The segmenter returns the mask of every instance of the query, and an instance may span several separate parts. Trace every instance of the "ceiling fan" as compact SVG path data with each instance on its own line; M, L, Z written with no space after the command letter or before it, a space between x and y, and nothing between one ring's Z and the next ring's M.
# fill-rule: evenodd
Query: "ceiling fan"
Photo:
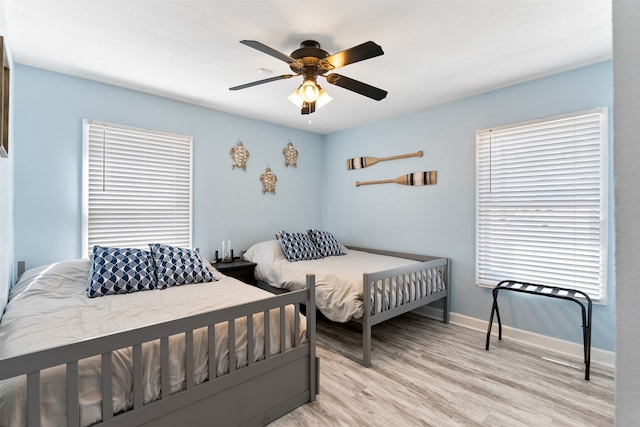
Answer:
M336 73L326 74L329 72L340 67L385 54L382 48L374 42L369 41L332 55L322 49L319 42L312 40L301 41L300 48L288 55L254 40L240 40L241 43L288 63L294 74L286 74L252 82L230 88L230 90L238 90L278 80L299 76L303 76L303 83L287 98L301 109L301 114L310 114L332 100L331 96L318 85L317 78L324 77L329 83L357 93L378 101L386 97L387 91L375 87Z

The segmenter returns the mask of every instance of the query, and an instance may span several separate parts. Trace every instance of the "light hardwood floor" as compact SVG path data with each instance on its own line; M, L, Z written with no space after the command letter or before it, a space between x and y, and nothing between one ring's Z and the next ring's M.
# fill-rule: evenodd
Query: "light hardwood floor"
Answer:
M295 426L516 426L613 426L614 402L614 375L611 369L592 365L590 381L585 381L583 363L533 347L510 341L506 336L502 341L492 338L490 351L485 350L485 333L471 330L410 313L373 327L373 368L365 368L354 360L361 355L361 333L358 325L333 323L319 318L317 353L321 359L320 390L317 401L304 405L270 424L274 427ZM575 368L548 361L544 357L571 362Z

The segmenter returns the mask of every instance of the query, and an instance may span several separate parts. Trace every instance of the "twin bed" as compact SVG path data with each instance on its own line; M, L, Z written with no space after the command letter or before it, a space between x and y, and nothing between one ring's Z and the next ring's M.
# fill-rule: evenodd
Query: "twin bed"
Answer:
M362 363L369 368L372 363L371 330L374 325L435 301L442 300L442 320L447 324L449 315L449 286L450 264L448 259L436 257L353 247L340 246L340 254L326 255L318 259L308 255L305 259L291 262L280 239L266 241L255 244L244 253L245 259L257 263L255 274L259 284L263 289L294 291L304 288L306 274L314 274L316 294L316 306L322 314L332 321L341 322L355 321L362 324L363 344Z
M315 352L315 319L312 311L305 317L299 313L299 304L315 304L311 277L307 289L291 294L277 296L216 272L216 281L93 298L86 297L91 263L87 259L62 262L29 270L12 289L0 327L0 426L36 426L139 425L162 426L191 425L264 425L316 397L318 368Z
M256 278L267 288L276 287L287 291L277 295L240 282L213 270L216 281L92 298L87 298L87 285L91 272L91 261L85 259L62 262L29 270L12 289L0 327L0 427L29 426L145 425L162 426L187 425L264 425L317 397L319 364L315 352L315 306L328 318L337 322L356 321L363 325L363 365L371 366L371 326L434 301L442 300L443 322L448 322L449 259L340 246L345 255L293 262L287 260L277 240L256 243L245 254L245 258L257 263ZM299 312L302 305L306 306L306 317Z

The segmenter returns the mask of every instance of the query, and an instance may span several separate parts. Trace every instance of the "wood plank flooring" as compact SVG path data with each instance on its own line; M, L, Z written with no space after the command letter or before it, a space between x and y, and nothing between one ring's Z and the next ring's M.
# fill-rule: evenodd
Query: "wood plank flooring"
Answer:
M514 426L612 426L614 410L614 372L610 369L593 365L591 369L591 381L585 381L582 360L570 360L538 348L504 340L492 339L490 352L485 350L485 334L410 313L373 327L373 368L365 368L355 360L361 356L361 333L358 325L333 323L324 319L318 319L318 355L321 359L320 390L317 401L304 405L270 424L274 427L295 426ZM574 367L547 361L543 357L570 362Z

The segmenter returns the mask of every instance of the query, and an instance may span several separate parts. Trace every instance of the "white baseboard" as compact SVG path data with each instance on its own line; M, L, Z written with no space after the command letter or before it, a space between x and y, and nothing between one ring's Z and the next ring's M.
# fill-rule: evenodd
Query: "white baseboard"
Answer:
M569 358L574 362L582 363L583 357L583 345L577 343L546 336L539 334L503 325L502 332L503 337L515 341L538 347ZM450 313L449 319L450 323L474 330L486 333L488 326L488 321L467 316L456 313ZM592 347L591 350L591 365L599 365L608 368L615 369L615 352ZM438 309L430 307L423 307L415 311L416 313L439 320L442 320L442 309ZM492 335L497 341L498 331L497 322L494 321L494 326L492 329Z

